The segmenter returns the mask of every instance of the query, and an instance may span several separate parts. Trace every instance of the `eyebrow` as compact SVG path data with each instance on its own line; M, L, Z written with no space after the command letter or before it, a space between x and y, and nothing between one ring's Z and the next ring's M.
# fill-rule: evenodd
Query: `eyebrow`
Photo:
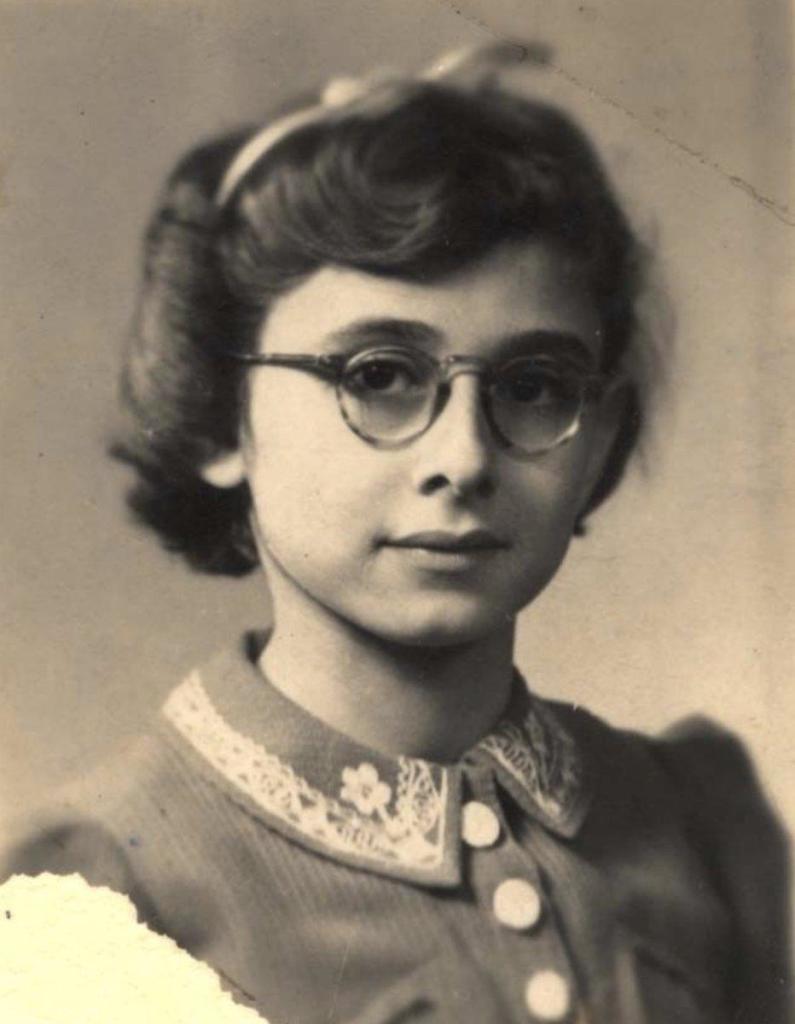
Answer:
M396 318L360 319L325 336L324 347L328 347L331 352L353 347L360 347L387 340L391 342L415 344L428 347L437 347L443 340L443 333L421 321L408 320Z
M432 349L440 346L445 339L444 333L422 321L393 318L360 319L327 335L324 340L324 349L335 352L362 348L372 344L385 342L410 344ZM517 355L543 355L551 357L562 357L592 367L598 354L576 333L545 329L534 329L509 334L496 339L497 358L510 358Z
M542 329L509 334L499 339L499 348L502 355L508 358L515 355L541 355L569 360L574 363L592 367L599 357L598 347L590 346L580 335L570 332Z

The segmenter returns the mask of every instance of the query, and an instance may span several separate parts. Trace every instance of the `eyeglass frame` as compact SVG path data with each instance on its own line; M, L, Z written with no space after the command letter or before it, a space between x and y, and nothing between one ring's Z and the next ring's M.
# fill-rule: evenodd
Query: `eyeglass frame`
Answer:
M489 380L494 381L500 368L519 360L535 361L532 355L516 356L495 367L493 362L482 358L453 354L439 360L426 353L411 353L432 364L437 380L431 415L426 425L410 437L394 442L373 437L362 430L352 420L340 395L345 373L351 361L365 354L384 351L405 353L407 349L386 345L373 345L349 354L263 353L248 353L237 351L223 351L221 355L248 366L293 368L315 375L334 384L338 408L344 421L351 431L366 443L379 450L399 450L409 446L429 431L444 410L452 392L451 384L454 377L464 373L476 374L480 379L481 407L493 436L501 446L519 457L532 458L545 454L568 442L578 433L585 404L601 400L607 388L619 382L624 375L616 371L575 372L570 375L581 387L578 410L569 428L551 445L530 451L510 440L499 427L492 412ZM535 359L540 365L544 359Z

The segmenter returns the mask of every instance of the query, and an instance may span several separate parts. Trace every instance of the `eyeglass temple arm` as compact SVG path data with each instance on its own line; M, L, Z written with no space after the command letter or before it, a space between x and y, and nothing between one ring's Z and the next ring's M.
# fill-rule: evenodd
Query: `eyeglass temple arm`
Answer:
M290 367L312 372L327 378L338 378L344 366L345 362L344 357L337 355L326 355L318 356L302 354L251 353L239 352L227 352L223 354L236 361L250 365L263 366Z

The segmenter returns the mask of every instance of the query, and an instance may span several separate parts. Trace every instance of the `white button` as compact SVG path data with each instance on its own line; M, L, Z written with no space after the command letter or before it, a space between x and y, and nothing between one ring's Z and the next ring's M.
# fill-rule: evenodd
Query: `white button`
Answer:
M527 983L525 991L526 1006L531 1015L540 1020L547 1021L561 1021L568 1015L571 1005L571 998L569 985L564 977L555 971L547 969L539 971L531 977Z
M503 881L494 892L493 907L496 918L503 925L518 930L529 929L538 922L542 910L540 897L535 887L528 881L516 878Z
M463 806L462 813L462 833L464 841L470 846L480 848L492 846L500 836L500 824L497 816L492 809L485 804L477 801L470 801Z

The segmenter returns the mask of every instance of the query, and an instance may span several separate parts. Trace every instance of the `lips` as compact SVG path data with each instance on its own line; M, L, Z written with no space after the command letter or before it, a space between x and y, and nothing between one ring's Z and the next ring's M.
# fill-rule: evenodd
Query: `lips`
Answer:
M493 551L508 548L507 543L489 531L478 529L459 534L446 531L422 531L388 541L389 546L401 548L424 550L454 554L484 551Z

